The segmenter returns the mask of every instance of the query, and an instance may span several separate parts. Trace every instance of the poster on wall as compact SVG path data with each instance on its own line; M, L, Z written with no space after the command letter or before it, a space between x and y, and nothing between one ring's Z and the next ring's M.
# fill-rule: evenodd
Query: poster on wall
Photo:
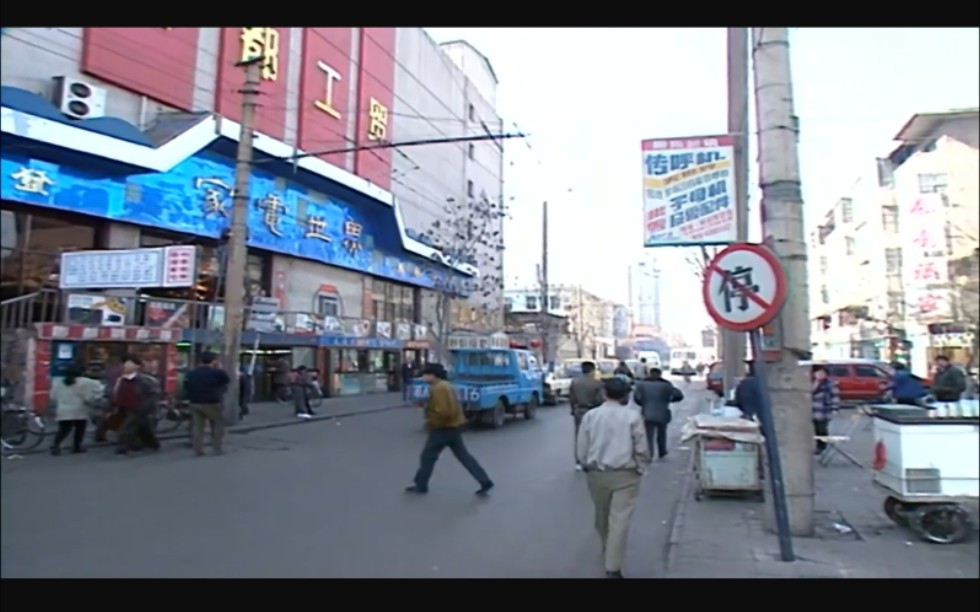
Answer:
M643 140L641 144L642 152L644 247L716 245L732 243L737 239L737 224L735 206L737 188L732 166L734 158L734 138L728 135Z
M86 294L70 294L67 299L67 321L74 324L87 325L95 325L120 326L126 324L126 313L127 307L126 300L116 297Z
M402 340L412 340L412 328L411 324L407 323L397 323L395 330L396 338Z
M158 300L147 301L144 313L144 324L149 327L176 328L190 328L190 304L185 302Z

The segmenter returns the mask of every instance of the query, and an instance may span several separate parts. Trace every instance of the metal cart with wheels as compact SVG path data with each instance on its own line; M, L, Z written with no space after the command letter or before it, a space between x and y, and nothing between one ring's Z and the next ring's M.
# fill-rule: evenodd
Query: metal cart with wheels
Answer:
M926 412L900 414L881 411L874 411L874 485L886 494L883 506L884 513L898 525L908 528L925 541L937 544L951 544L964 541L971 536L980 497L980 476L976 458L980 452L980 419L959 417L939 418Z
M924 541L937 544L953 544L968 540L973 530L974 521L967 506L976 502L976 498L935 496L907 496L899 494L875 483L878 487L886 492L887 496L884 501L883 509L888 518L900 526L909 528Z
M696 476L695 501L715 495L746 495L761 500L763 496L761 457L760 449L763 441L758 423L741 418L701 414L693 417L685 424L682 439L694 441L693 468Z

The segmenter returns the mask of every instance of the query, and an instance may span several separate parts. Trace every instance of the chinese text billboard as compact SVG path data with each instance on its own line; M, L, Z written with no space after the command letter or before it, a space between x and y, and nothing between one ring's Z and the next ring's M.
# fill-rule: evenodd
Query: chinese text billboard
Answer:
M903 284L905 288L906 311L912 319L925 323L943 321L950 317L951 312L946 234L946 211L943 196L937 193L928 193L900 203L899 218L904 247L902 251L902 266Z
M735 241L737 224L735 207L736 187L732 166L734 146L733 136L716 136L644 140L642 144L644 239L644 247L681 246L730 243Z
M358 129L356 140L358 147L380 145L389 141L392 130L390 110L394 102L394 91L396 28L360 28L361 70L359 77L358 106L359 117L357 121ZM356 153L354 166L356 174L385 189L390 188L392 152L390 148L362 149Z
M300 81L300 94L301 104L298 119L298 143L300 148L309 153L318 153L328 151L343 151L350 147L354 110L350 108L352 102L350 92L357 75L350 74L353 33L353 28L307 28L304 35ZM316 156L338 167L351 171L353 166L354 153L339 152L318 154Z
M221 33L217 84L216 107L219 114L237 122L241 122L242 90L245 77L245 69L235 64L256 57L261 58L260 84L261 99L256 118L256 130L275 139L284 139L288 102L287 71L290 43L290 28L222 28Z

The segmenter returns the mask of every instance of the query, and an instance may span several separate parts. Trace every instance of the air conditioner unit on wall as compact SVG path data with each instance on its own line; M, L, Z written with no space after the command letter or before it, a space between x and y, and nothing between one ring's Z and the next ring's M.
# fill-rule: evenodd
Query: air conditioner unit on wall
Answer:
M72 118L79 119L85 119L101 117L105 116L105 106L107 93L105 89L80 80L65 76L54 77L55 82L54 101L62 113Z

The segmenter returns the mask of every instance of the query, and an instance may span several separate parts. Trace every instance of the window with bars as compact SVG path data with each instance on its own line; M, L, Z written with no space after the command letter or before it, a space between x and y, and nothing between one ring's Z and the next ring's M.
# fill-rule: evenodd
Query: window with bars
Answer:
M945 193L948 185L948 176L944 173L935 173L933 174L919 174L918 177L919 192L923 194L936 193L942 194Z
M900 248L888 248L885 250L886 272L887 275L897 275L901 273L902 265L902 252Z
M373 319L390 322L403 322L410 323L415 321L415 300L414 291L412 287L390 282L373 279L372 286Z
M882 207L882 224L883 230L887 233L898 233L899 229L899 216L897 207L891 206Z
M854 219L853 200L850 198L843 198L840 200L841 212L841 221L846 224L853 223Z

